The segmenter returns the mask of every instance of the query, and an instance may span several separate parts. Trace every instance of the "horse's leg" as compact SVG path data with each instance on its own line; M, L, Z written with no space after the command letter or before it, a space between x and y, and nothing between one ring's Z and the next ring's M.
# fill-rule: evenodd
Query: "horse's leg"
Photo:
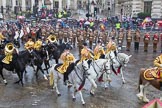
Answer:
M21 80L21 85L24 86L23 79L23 73L24 71L25 70L21 71L21 75L20 82Z
M76 86L74 84L73 87L74 91L72 93L72 98L74 102L76 99Z
M144 85L142 84L140 85L139 86L139 94L138 92L137 96L141 101L143 99L144 95L143 90L144 92Z
M123 83L124 85L125 83L125 79L123 74L123 70L121 66L121 75Z
M83 96L81 91L81 90L77 92L79 92L82 104L83 105L85 105L85 100L84 102Z
M58 79L56 78L54 83L57 95L60 96L61 96L61 95L58 89Z
M2 70L1 69L0 74L1 76L5 85L7 85L7 80L4 78Z
M88 77L88 78L92 85L91 88L90 94L93 96L94 96L95 89L97 88L97 84L95 83L94 79Z
M149 102L149 100L146 96L146 89L145 89L149 84L150 83L146 83L144 86L143 91L144 96L143 97L143 101L145 102Z
M40 64L39 66L38 64L37 68L39 71L40 69L43 75L45 80L49 80L48 79L43 70ZM37 70L37 72L38 72L38 71Z
M48 69L49 68L50 68L49 60L45 60L44 63L47 73L48 74L49 74Z
M55 63L58 64L59 63L57 58L55 58Z

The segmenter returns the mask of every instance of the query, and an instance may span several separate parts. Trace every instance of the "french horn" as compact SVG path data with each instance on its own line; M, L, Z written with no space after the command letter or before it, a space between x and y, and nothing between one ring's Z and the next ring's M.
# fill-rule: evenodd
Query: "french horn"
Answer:
M14 46L12 43L7 43L5 47L5 51L11 53L12 53L15 47Z
M56 42L57 40L56 41L56 36L55 35L51 35L46 39L48 40L52 43Z

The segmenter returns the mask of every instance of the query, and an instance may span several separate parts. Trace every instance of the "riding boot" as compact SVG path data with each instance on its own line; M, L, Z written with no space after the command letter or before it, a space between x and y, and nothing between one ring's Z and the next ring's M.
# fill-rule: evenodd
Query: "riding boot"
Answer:
M162 81L160 81L160 89L162 92Z

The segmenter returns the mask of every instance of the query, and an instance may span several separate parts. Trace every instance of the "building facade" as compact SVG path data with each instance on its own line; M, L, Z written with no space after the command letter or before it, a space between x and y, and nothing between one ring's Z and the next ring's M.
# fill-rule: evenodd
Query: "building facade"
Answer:
M124 16L137 17L137 14L141 12L150 13L151 13L151 17L154 18L162 18L162 0L116 0L115 5L115 10L116 8L115 14L117 15Z
M78 7L77 3L78 3L79 0L0 0L0 6L3 6L3 11L5 12L9 10L14 11L15 6L20 7L18 8L22 11L26 11L28 10L33 11L33 6L39 7L38 8L39 11L42 7L43 6L45 5L48 9L56 9L56 8L60 11L62 11L64 8L69 9L75 9L75 11Z

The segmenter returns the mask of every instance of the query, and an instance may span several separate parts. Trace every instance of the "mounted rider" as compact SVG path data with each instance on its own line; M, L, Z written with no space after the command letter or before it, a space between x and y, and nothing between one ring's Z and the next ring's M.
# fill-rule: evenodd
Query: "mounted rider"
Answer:
M155 59L153 63L154 63L154 66L158 68L158 76L157 77L161 79L162 79L162 54L157 57Z
M7 43L4 50L5 56L5 58L1 61L6 64L10 64L11 60L12 62L13 56L13 52L15 49L14 45L12 43L8 43L8 45Z
M25 43L24 48L30 51L34 49L34 43L30 37L29 40Z
M41 39L39 39L35 42L34 47L34 49L38 51L41 49L42 45L43 44Z
M63 53L62 53L60 58L63 62L63 64L56 69L61 73L64 74L64 81L65 85L68 84L69 86L70 82L68 80L68 76L70 73L74 68L74 64L75 58L73 54L71 52L70 54L70 49L67 45L66 47Z
M87 43L83 43L83 49L81 51L81 57L80 61L83 62L81 61L87 60L93 58L94 58L92 54L92 51L87 47Z
M106 48L105 54L106 53L107 54L111 52L112 50L115 54L116 57L117 55L117 47L115 42L113 42L110 38L110 40L107 45Z
M105 54L104 47L103 49L101 41L98 41L98 43L94 50L94 59L96 60L102 58L104 58Z

